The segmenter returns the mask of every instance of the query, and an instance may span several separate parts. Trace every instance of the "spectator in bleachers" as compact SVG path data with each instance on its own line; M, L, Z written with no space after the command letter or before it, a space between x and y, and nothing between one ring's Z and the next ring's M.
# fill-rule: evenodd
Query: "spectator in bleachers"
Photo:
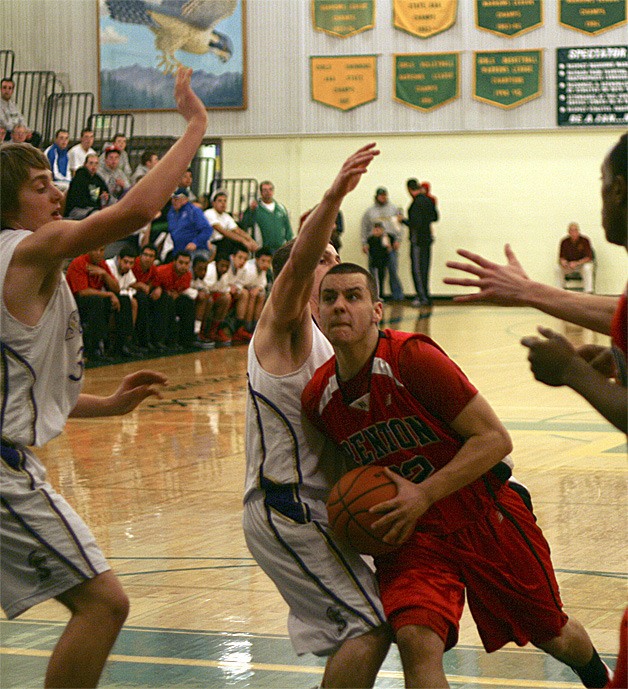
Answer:
M105 149L104 158L104 163L101 156L98 172L107 185L110 196L110 203L114 203L131 187L129 179L125 173L120 167L121 151L113 145Z
M109 341L109 324L111 312L117 313L120 309L120 302L118 296L119 286L104 258L104 246L72 259L66 274L66 278L78 306L83 334L85 356L89 362L109 361L109 357L105 354Z
M236 248L243 247L250 252L254 252L260 247L245 230L241 229L231 215L226 212L228 197L226 191L221 189L214 192L211 197L212 207L203 213L214 231L211 240L218 252L230 255Z
M13 128L20 124L26 128L26 141L36 147L40 145L41 135L37 132L35 132L30 129L24 117L12 100L15 84L11 78L2 78L0 86L0 130L4 130L4 134L0 137L0 141L10 138Z
M97 172L99 163L97 153L87 155L84 166L80 167L72 179L67 194L64 216L74 219L81 219L100 209L108 204L109 198L108 188L104 181Z
M211 316L213 304L212 295L209 288L209 284L206 280L209 263L205 256L199 255L192 260L192 270L191 293L195 300L195 317L194 332L197 337L196 344L204 349L209 349L214 347L214 343L201 334L205 331L203 327L205 323Z
M171 207L167 214L168 230L174 246L173 250L175 254L181 251L185 251L193 253L202 253L209 261L214 253L214 247L209 243L213 230L202 210L190 202L188 189L179 186L174 192L171 199Z
M11 132L10 139L12 143L23 143L27 142L27 137L28 131L24 125L16 125Z
M252 333L246 330L245 323L248 307L249 299L249 291L243 288L241 282L245 264L249 256L248 251L241 247L236 247L230 257L230 266L226 276L222 276L229 284L231 296L231 307L229 312L225 321L229 329L232 334L231 338L233 342L248 343L252 337Z
M240 225L246 230L252 228L254 237L259 240L260 244L269 247L273 252L293 237L288 211L283 204L276 201L274 197L274 184L267 180L260 183L260 200L253 199L244 213Z
M191 188L193 181L193 176L192 169L188 168L181 178L178 186L185 188L188 193L188 197L191 202L197 202L198 200Z
M253 333L266 299L267 291L267 273L271 267L272 259L272 251L267 247L262 247L255 252L255 257L246 261L244 267L238 275L238 282L249 294L245 318L244 327L249 333Z
M100 156L100 162L101 168L105 163L107 149L112 147L117 149L120 153L119 167L124 173L127 179L130 179L132 172L128 155L126 150L127 142L126 136L122 133L117 133L114 137L112 142L105 143Z
M194 326L195 304L188 291L191 285L192 275L190 271L191 263L191 254L186 251L180 251L175 254L173 262L162 265L157 268L157 281L163 292L155 303L153 325L158 349L166 348L175 351L192 346L194 339Z
M154 311L154 303L161 297L162 289L159 285L156 265L157 251L153 245L147 244L141 249L141 253L135 260L132 270L135 280L132 286L135 290L135 297L138 303L138 314L135 327L137 344L141 347L149 350L154 349L156 341L152 326Z
M213 262L209 264L205 278L211 298L211 303L206 312L199 337L201 341L214 343L216 347L222 347L231 346L232 342L231 331L225 320L232 306L235 291L242 291L236 287L232 289L234 277L230 271L231 263L229 256L224 254L218 254Z
M153 151L147 150L142 153L140 160L140 163L132 174L130 181L132 185L136 183L152 169L156 165L159 160L158 155Z
M65 129L58 129L55 134L55 140L53 144L46 148L44 152L50 163L53 176L53 182L62 192L67 192L72 177L69 166L68 152L69 138L69 132Z
M85 164L86 156L92 154L96 155L96 151L92 147L94 140L94 132L89 128L85 128L81 131L80 142L69 149L68 154L69 164L71 175L74 176L79 168L80 168Z
M120 309L118 317L120 324L116 332L116 338L113 344L113 356L130 357L136 354L133 342L134 331L138 313L138 302L135 297L136 291L134 287L136 280L132 270L137 254L136 250L132 245L127 245L122 248L117 256L106 260L112 274L117 281L119 286L118 298L120 302Z

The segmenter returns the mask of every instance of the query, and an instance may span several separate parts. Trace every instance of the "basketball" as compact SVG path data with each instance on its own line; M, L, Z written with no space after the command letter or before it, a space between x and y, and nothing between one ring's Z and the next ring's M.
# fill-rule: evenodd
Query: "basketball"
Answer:
M394 482L387 476L382 467L376 466L367 466L354 469L345 474L332 488L327 504L329 523L337 537L351 546L360 553L377 556L391 552L397 548L386 543L382 539L387 529L377 532L370 527L383 515L369 513L369 509L375 505L393 498L397 495L397 488Z

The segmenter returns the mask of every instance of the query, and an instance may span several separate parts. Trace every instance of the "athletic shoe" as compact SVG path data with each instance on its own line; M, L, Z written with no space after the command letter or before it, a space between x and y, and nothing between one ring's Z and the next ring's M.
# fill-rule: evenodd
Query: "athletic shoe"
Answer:
M252 338L252 334L246 330L242 325L234 334L232 338L233 342L244 343L248 343Z
M229 330L226 328L219 328L215 336L214 340L216 348L222 347L226 347L231 346L232 342L231 336Z
M196 340L194 341L193 346L200 349L207 350L213 349L216 345L215 346L215 342L207 339L202 336L198 336Z

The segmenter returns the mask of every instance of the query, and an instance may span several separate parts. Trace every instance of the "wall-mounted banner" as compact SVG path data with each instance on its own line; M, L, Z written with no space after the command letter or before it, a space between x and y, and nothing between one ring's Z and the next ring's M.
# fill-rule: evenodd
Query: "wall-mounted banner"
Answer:
M559 9L559 23L569 28L588 34L597 34L626 23L628 0L560 0Z
M376 55L355 55L342 57L322 56L316 56L310 57L311 72L311 91L313 100L344 111L349 110L377 99L377 82Z
M393 21L394 27L422 38L426 38L442 32L452 27L456 20L458 0L393 0Z
M416 53L414 54L397 54L393 56L394 64L394 99L404 104L427 112L459 98L459 53Z
M580 126L621 125L628 126L628 46L605 46L601 47L557 48L557 125L562 126Z
M345 38L373 28L375 23L375 0L346 0L341 2L334 0L312 0L312 21L315 29L337 37Z
M539 27L543 24L543 0L476 0L476 27L505 37L514 37Z
M542 90L541 82L542 68L542 50L526 50L520 51L474 52L474 77L473 98L506 109L516 107L539 96Z

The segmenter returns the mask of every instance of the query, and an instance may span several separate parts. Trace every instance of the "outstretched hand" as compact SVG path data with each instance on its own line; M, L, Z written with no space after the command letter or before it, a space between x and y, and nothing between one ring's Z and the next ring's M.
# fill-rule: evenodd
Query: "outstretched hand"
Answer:
M561 386L566 384L567 372L574 362L581 358L575 348L561 335L548 328L539 326L537 331L546 339L530 336L522 338L521 344L529 348L528 360L535 378L541 382L551 386Z
M523 301L523 289L529 280L528 276L518 260L510 245L506 244L504 248L507 262L504 266L488 260L481 256L460 248L456 253L474 263L465 263L454 261L446 262L447 267L475 275L479 279L463 278L444 278L443 282L447 284L478 288L480 291L474 294L453 297L455 302L487 302L505 306L520 305Z
M206 108L194 91L191 86L191 81L192 69L181 67L177 70L174 91L174 98L177 105L177 110L185 119L188 123L195 119L205 129L207 125L207 113Z
M123 378L119 387L109 398L111 414L122 415L128 413L133 410L146 398L152 396L162 399L161 391L154 386L162 386L167 384L167 377L163 374L159 372L151 370L141 370L128 375Z
M371 508L368 512L385 515L372 524L372 529L376 530L387 528L387 532L383 537L384 541L392 545L400 545L408 539L415 530L417 520L430 508L431 504L420 484L415 484L385 467L384 472L397 485L397 495L392 499L378 504Z
M375 148L376 143L371 143L362 147L350 156L346 160L331 187L330 192L334 195L343 197L354 189L360 181L362 175L366 173L370 164L375 157L380 154L379 150Z

